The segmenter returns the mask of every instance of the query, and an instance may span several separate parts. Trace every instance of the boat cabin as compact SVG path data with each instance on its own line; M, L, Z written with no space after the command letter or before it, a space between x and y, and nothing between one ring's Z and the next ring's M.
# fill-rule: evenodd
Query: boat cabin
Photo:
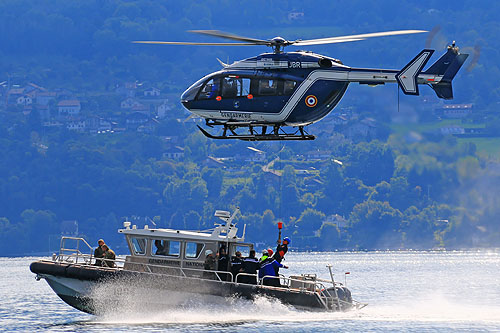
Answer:
M129 222L124 222L124 228L118 231L125 235L130 251L130 255L126 256L124 269L157 273L172 273L176 272L192 276L199 276L203 269L207 250L211 250L215 255L224 246L229 260L237 251L241 252L242 257L247 257L254 244L244 242L244 231L242 237L237 236L238 228L231 223L237 211L232 216L229 212L217 210L215 216L221 219L224 223L216 224L213 229L204 231L190 231L170 229L151 229L147 226L142 229L138 229ZM217 271L227 271L227 268L217 267Z

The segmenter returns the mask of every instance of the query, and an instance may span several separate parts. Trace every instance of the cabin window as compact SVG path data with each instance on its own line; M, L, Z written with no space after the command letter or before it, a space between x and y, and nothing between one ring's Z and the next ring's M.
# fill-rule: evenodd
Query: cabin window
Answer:
M153 255L162 256L178 257L180 253L180 243L179 241L175 241L165 240L155 239L153 243L152 250Z
M146 239L142 238L138 238L132 237L131 240L133 250L134 254L139 255L143 255L145 254L146 246Z
M278 85L278 80L274 79L260 79L259 81L258 94L261 95L277 95Z
M236 247L235 245L235 249L234 253L238 252L237 251L241 252L243 258L244 257L249 257L250 247L245 245L237 245Z
M211 99L215 99L219 94L219 88L220 82L219 78L214 78L216 79L211 79L208 81L206 83L200 91L197 99L202 100Z
M204 243L186 242L185 253L185 258L193 259L198 258L204 247Z
M284 83L284 95L291 95L293 91L295 88L297 82L290 80L285 80Z
M237 76L230 75L222 79L222 98L229 98L242 97L247 96L250 92L250 85L251 81L250 78L244 78Z

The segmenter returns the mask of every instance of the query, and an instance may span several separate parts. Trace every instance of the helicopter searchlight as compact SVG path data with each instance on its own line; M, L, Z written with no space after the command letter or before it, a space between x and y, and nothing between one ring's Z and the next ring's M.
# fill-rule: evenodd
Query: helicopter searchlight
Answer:
M461 54L454 41L448 48L446 53L427 69L423 70L435 50L425 49L400 70L357 68L347 66L337 59L307 51L284 52L284 48L291 45L302 46L360 41L368 38L423 33L428 31L420 30L402 30L305 40L290 41L280 37L265 40L246 37L215 30L194 30L189 32L232 40L235 42L215 43L143 41L133 42L144 44L230 46L264 45L272 48L273 53L265 53L230 64L226 64L219 60L223 68L202 78L190 86L181 96L181 104L194 115L205 118L206 127L215 128L222 128L222 134L214 135L198 125L199 130L206 136L213 139L238 139L248 141L283 140L314 140L315 136L306 132L306 127L322 119L330 113L340 101L350 83L355 82L372 86L395 82L406 95L419 95L419 85L429 85L440 99L453 99L452 80L467 59L468 54ZM285 127L292 127L292 130L285 131Z

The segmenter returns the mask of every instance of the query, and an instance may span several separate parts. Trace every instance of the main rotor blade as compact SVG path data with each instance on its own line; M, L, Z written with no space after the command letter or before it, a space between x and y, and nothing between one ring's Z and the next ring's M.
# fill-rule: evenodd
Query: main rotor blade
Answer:
M336 43L348 42L362 40L367 38L388 36L410 34L428 32L424 30L400 30L398 31L392 31L372 33L354 35L333 37L316 39L306 40L300 40L290 43L298 46L311 45L325 44Z
M189 30L189 32L195 33L212 36L222 38L238 41L241 41L251 43L258 45L270 45L270 41L266 40L252 38L240 36L233 34L216 30Z
M134 41L131 43L148 44L153 44L174 45L188 45L209 46L214 46L212 45L219 46L253 46L257 44L249 43L209 43L187 42L176 42L154 41Z

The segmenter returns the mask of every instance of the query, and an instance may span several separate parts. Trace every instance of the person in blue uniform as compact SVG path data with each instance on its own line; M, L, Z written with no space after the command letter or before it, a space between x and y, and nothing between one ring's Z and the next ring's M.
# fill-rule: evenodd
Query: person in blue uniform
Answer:
M264 285L279 287L281 287L279 279L277 273L277 269L282 267L286 269L289 268L276 261L273 257L269 257L260 264L259 273L259 278L264 279L263 282Z
M236 282L236 277L239 273L243 271L243 259L240 251L236 251L234 256L231 259L231 270L233 281ZM242 282L241 281L237 281L240 282ZM241 280L241 276L240 279Z
M251 250L248 257L243 260L243 272L247 274L252 274L256 275L260 265L258 260L255 256L256 254L255 250ZM245 275L240 278L242 283L255 284L257 284L257 277L255 276L249 276Z

